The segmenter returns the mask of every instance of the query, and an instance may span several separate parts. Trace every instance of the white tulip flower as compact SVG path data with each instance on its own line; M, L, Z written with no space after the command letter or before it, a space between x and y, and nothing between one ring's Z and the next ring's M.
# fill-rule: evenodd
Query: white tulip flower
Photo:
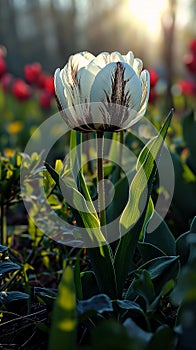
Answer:
M150 78L147 70L142 71L143 65L142 61L134 56L132 52L128 52L126 56L116 52L109 53L104 52L96 56L88 52L81 52L70 57L68 62L62 70L57 69L54 77L56 96L59 108L65 121L71 128L82 131L118 131L126 129L130 127L143 117L146 111L149 96L150 84Z

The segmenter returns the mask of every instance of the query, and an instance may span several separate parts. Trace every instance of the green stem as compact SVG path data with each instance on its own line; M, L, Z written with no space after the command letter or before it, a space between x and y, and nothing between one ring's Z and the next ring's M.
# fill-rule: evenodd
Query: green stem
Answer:
M1 245L5 245L7 244L7 240L6 225L6 215L5 210L6 212L6 207L3 202L3 201L2 199L1 206L1 219L0 217L1 225Z
M77 153L77 168L76 172L77 178L77 185L78 189L80 192L82 191L81 186L80 180L79 171L82 175L82 146L83 136L81 132L76 132L76 137Z
M105 204L105 197L104 178L103 158L104 137L104 133L102 132L97 132L97 177L98 183L97 187L98 195L98 207L100 222L101 226L105 226L106 225L106 221Z
M119 150L119 155L118 153L119 157L118 161L117 174L117 180L121 179L120 178L121 169L122 155L123 151L124 139L124 132L123 130L119 132L119 143L120 141Z

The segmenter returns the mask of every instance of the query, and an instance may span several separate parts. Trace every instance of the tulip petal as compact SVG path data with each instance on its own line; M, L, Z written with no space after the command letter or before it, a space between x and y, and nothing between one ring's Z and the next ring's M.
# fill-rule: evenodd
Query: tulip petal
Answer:
M140 110L139 109L138 114L142 117L145 113L148 103L149 96L150 90L150 76L148 71L147 70L143 70L140 77L142 84L142 97L141 101Z
M142 92L141 89L141 85L140 81L132 67L127 64L123 62L112 62L104 67L96 76L90 92L90 102L103 102L114 103L122 105L129 107L131 106L136 109L140 106Z
M138 111L141 102L142 92L142 88L140 80L131 66L123 62L114 62L105 66L96 76L90 92L90 102L102 102L110 105L110 109L114 111L110 114L110 118L114 118L115 114L115 122L110 120L108 124L113 124L121 128L121 125L127 117L119 108L115 107L115 113L112 105L118 105L133 109L134 111ZM105 123L108 119L107 115L105 117Z
M87 66L82 68L78 71L77 76L76 78L78 83L80 95L80 101L81 103L85 103L90 102L90 93L91 87L94 81L95 77L100 70L102 68L99 68L92 60Z
M63 110L67 108L67 103L66 98L64 94L64 88L60 75L60 68L57 68L54 75L54 82L56 94L58 98L60 104Z
M110 56L109 59L110 59L108 63L113 62L125 62L125 60L123 56L124 55L122 55L118 52L113 52L108 56Z
M126 54L128 55L123 55L123 57L125 60L125 62L132 66L133 66L134 58L133 52L131 51L130 51Z
M142 60L141 60L137 58L135 60L134 58L133 67L133 68L138 76L140 76L143 66L143 64Z
M106 66L109 62L108 63L109 59L109 55L110 56L108 52L104 52L100 54L96 57L95 58L93 61L98 67L102 68Z
M126 129L137 123L144 115L145 114L148 103L150 87L150 76L148 71L147 70L143 70L141 74L142 92L142 97L141 101L140 108L135 116L132 110L129 111L129 118L124 122L123 127L124 128Z
M76 75L79 69L88 65L89 61L93 59L94 57L95 56L87 52L83 52L70 56L70 57L67 64L64 68L63 70L64 74L63 73L64 81L65 81L71 85L73 85L75 81Z

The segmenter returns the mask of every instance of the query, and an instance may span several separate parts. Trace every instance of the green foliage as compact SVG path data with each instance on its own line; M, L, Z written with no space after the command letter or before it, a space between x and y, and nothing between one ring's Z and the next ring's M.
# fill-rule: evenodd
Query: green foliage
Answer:
M85 136L72 131L66 140L61 140L55 148L60 158L65 146L72 150L72 157L65 162L60 159L54 160L51 152L44 167L41 161L41 155L34 153L30 156L26 154L13 153L12 149L23 147L36 125L40 123L39 109L33 99L21 106L9 95L10 113L1 100L6 121L2 117L2 154L0 158L1 226L0 267L0 318L2 330L0 340L4 347L15 344L24 348L32 348L36 343L36 348L97 350L96 349L148 350L184 348L186 344L191 348L192 337L195 333L196 295L195 271L196 245L196 219L193 219L196 211L196 171L195 116L193 111L186 113L180 125L178 115L174 118L171 130L169 127L172 111L156 138L149 136L149 141L144 148L143 143L130 133L124 132L125 143L138 157L137 165L131 160L127 177L113 162L104 162L104 176L114 184L114 198L106 210L107 222L120 221L114 228L118 241L108 244L106 232L101 229L99 215L92 200L97 198L95 163L87 164L75 175L80 167L83 157L87 158L86 154L82 154L81 139L85 140ZM75 234L81 241L92 240L97 247L86 249L75 249L53 241L46 235L46 230L41 231L27 215L21 202L22 198L32 203L32 216L42 209L41 199L34 190L34 183L43 180L46 197L51 208L64 220L73 225L73 232L69 232L71 242ZM160 189L156 175L156 163L162 161L161 150L167 132L167 143L171 151L175 174L175 190L169 214L154 231L148 233L148 225L153 215L158 216L153 207ZM23 175L28 177L21 199L19 179L21 162L23 162ZM152 122L160 127L160 119L152 108ZM119 158L121 154L113 142L110 152ZM119 134L112 133L105 136L115 141L119 139ZM21 215L22 219L19 225L17 220ZM76 152L75 146L80 148L80 152ZM11 334L10 345L6 345ZM59 237L60 231L55 233ZM131 183L130 189L128 179Z

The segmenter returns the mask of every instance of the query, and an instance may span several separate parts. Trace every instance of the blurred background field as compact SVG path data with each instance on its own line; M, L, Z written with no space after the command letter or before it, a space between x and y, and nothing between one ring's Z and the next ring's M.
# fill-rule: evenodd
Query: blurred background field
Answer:
M174 74L179 74L186 76L182 58L188 47L188 42L196 35L196 27L195 16L196 6L194 0L152 0L146 1L138 0L32 0L0 0L0 43L6 46L8 51L7 63L10 73L22 76L24 65L38 60L42 65L44 69L52 73L56 67L63 66L70 55L79 51L87 50L95 54L104 51L115 51L126 52L131 49L137 57L142 57L146 65L156 67L164 73L166 69L165 63L165 56L168 45L172 45L174 63ZM173 28L175 33L170 33Z
M63 67L70 55L83 50L89 51L96 55L100 52L107 51L118 51L125 54L131 49L136 57L142 58L145 68L149 69L151 81L151 86L149 104L146 116L159 128L163 118L173 106L176 112L172 124L168 141L171 150L179 152L185 160L189 158L190 148L192 153L196 144L184 140L183 123L183 118L195 110L196 82L196 4L194 0L151 0L147 1L137 0L70 0L0 0L0 116L0 152L5 156L12 156L15 151L23 151L30 137L36 128L52 114L57 112L53 78L54 71L58 67ZM58 155L64 150L63 142L59 142ZM195 131L190 121L190 127L193 135ZM191 210L190 218L194 214Z
M0 0L0 219L1 223L0 266L1 283L0 288L0 320L3 330L0 336L0 342L11 349L11 344L19 344L25 349L46 349L51 321L51 311L63 270L66 264L76 267L76 273L87 272L86 286L89 298L94 292L94 279L89 287L88 270L91 266L85 249L79 255L76 249L69 248L50 239L47 233L38 229L25 210L20 190L20 167L25 147L32 134L41 123L57 112L53 76L55 69L64 66L71 54L86 50L96 55L104 51L118 51L125 54L130 50L143 60L145 68L149 69L151 81L150 97L146 116L159 131L171 106L176 109L166 140L173 162L175 174L175 186L173 199L164 223L153 236L153 244L164 251L162 255L176 255L174 259L179 259L182 266L188 265L195 257L195 238L191 236L192 242L186 240L190 233L195 235L196 191L196 14L196 0ZM44 175L46 195L51 208L66 220L74 223L75 219L51 177L45 170ZM167 294L155 308L160 319L158 325L165 323L173 328L177 315L176 310ZM190 314L195 306L195 276L190 265L187 271L190 285L183 282L178 290ZM137 157L144 144L132 135L125 132L125 140ZM27 164L32 171L32 183L40 170L40 159L38 154L33 154L30 160L26 158ZM53 164L58 157L64 159L65 146L69 147L69 138L57 141L55 157L50 159ZM159 187L158 178L154 183L152 196L155 201L158 195L165 197L171 195ZM191 345L186 313L182 325L186 330L181 342ZM88 179L87 185L96 193L95 174L89 171L86 175ZM112 179L113 166L106 164L105 172L107 179ZM164 349L169 348L164 334L156 347L147 349L156 349L162 344ZM193 303L189 305L189 298L186 305L185 285L187 285L187 295L193 295ZM141 136L145 144L152 136L149 132ZM137 267L143 260L138 259L138 249L133 260ZM192 314L193 327L192 336L195 335L196 324L195 315ZM157 326L157 320L150 319L153 333ZM106 332L106 336L100 336L102 349L106 338L111 339ZM32 199L39 205L39 199L33 192ZM81 342L86 341L82 329ZM180 346L179 350L194 349ZM22 318L32 313L32 318ZM56 166L57 170L61 162L57 161ZM167 269L164 277L170 274ZM149 259L149 250L145 255ZM160 241L156 240L159 232ZM178 273L176 268L174 280Z

